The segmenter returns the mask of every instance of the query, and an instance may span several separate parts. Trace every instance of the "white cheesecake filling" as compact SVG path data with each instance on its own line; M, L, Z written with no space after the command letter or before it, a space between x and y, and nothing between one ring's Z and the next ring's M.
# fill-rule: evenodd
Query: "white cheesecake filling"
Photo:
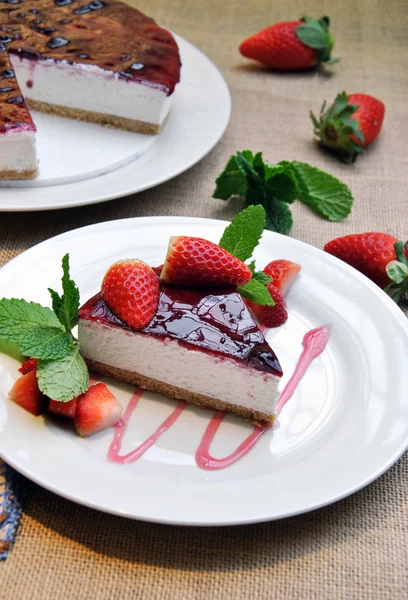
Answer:
M79 320L78 334L82 353L86 358L161 381L180 388L252 410L274 415L275 411L279 378L272 374L245 367L242 362L226 357L221 357L209 354L199 349L187 348L171 338L158 338L154 336L134 333L119 328L89 320Z
M116 73L104 70L96 66L83 64L71 64L67 61L56 61L52 59L45 59L36 61L21 57L10 53L10 60L16 75L23 96L29 99L54 105L111 115L158 125L164 121L170 109L172 96L168 96L164 91L154 86L123 78Z
M31 130L25 130L23 126L20 128L12 129L4 133L0 133L0 171L13 171L22 172L27 170L31 171L37 169L37 159L35 139L35 132Z

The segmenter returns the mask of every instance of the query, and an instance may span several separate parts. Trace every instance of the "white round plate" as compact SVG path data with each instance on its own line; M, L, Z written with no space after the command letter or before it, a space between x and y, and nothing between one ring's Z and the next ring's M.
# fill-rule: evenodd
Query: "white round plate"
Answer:
M40 177L30 182L0 182L0 211L32 211L63 208L91 204L125 196L157 185L178 175L191 167L204 157L215 145L223 134L230 118L231 100L227 84L216 67L201 51L179 36L175 36L179 47L182 63L181 80L176 89L168 121L160 135L150 136L125 132L54 116L32 113L38 128L38 149L40 161Z
M259 268L279 256L301 263L302 271L288 297L289 319L285 325L268 333L267 338L279 357L285 374L281 388L292 374L302 348L302 338L307 331L327 323L333 328L326 350L310 366L295 393L279 416L279 427L264 434L250 453L229 468L210 472L197 467L193 456L213 412L188 407L174 424L139 461L125 466L106 461L106 455L114 432L110 429L84 440L43 416L36 418L7 399L7 394L18 374L18 361L4 354L0 355L0 456L20 472L51 491L90 507L126 517L164 523L194 525L231 525L271 520L298 514L332 503L362 488L387 470L406 450L408 437L408 397L406 393L406 350L408 338L408 321L395 304L378 288L358 272L328 254L288 237L266 231L255 255ZM46 241L17 257L0 270L0 297L21 297L49 305L47 287L59 289L61 257L70 252L71 274L78 284L83 302L98 291L103 274L111 263L123 257L137 257L154 266L163 262L169 235L192 235L218 241L226 223L213 220L178 218L141 218L109 222L78 229ZM145 393L133 416L124 440L123 452L128 452L148 437L177 405L157 394ZM246 438L253 428L241 419L228 416L219 429L211 451L216 458L228 455ZM132 387L108 379L108 384L124 407L132 396Z

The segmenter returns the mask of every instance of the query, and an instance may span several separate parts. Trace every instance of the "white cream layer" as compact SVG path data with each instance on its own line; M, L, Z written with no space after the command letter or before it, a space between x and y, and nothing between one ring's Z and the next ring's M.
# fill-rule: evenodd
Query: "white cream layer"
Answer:
M71 64L66 61L56 61L52 59L45 59L36 61L10 54L10 59L18 81L22 94L25 98L60 106L111 115L153 124L161 124L165 119L170 109L172 96L167 96L165 92L156 88L130 80L123 79L116 73L106 71L96 66L80 64Z
M88 320L80 320L78 330L79 340L84 357L121 369L140 374L189 391L270 415L275 414L279 378L271 374L247 368L238 360L217 357L200 350L189 349L170 338L164 338L130 332L124 329Z
M20 172L28 170L32 171L37 168L37 160L35 138L35 132L16 129L0 134L0 171L16 171Z

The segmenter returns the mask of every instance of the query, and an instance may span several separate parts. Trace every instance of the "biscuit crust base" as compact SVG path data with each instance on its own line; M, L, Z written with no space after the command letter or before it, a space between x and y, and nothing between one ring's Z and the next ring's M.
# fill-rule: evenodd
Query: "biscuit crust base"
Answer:
M274 424L275 416L257 411L255 411L200 394L193 393L186 390L137 373L128 371L99 362L85 358L87 364L90 370L100 373L131 384L136 385L144 389L160 393L169 398L177 400L183 400L187 402L206 409L229 412L239 416L250 422L255 426L260 427L266 423L270 425Z
M25 170L21 171L13 170L6 170L0 171L0 180L24 180L31 179L35 178L38 174L38 169L36 168L32 170Z
M158 134L162 127L159 125L131 119L124 118L112 115L78 109L70 108L63 106L49 104L45 102L30 99L26 98L26 103L31 110L36 110L40 112L83 121L90 122L105 126L143 134Z

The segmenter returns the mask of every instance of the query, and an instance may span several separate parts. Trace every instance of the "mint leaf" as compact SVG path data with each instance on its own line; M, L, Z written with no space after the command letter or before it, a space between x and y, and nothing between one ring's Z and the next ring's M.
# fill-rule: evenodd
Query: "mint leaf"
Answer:
M256 279L253 278L250 282L242 286L238 286L237 290L243 297L248 299L255 303L263 306L267 305L272 307L275 303L266 287Z
M69 256L67 253L62 260L63 275L62 282L63 295L61 296L56 292L49 288L49 290L52 300L53 309L55 313L67 332L69 332L76 324L78 320L79 300L79 291L74 281L70 279L69 270Z
M21 353L31 358L50 359L55 359L62 358L73 346L73 340L71 334L64 332L61 328L39 325L34 327L24 336L19 345Z
M240 196L244 196L246 192L247 186L245 175L242 172L238 167L234 156L231 156L223 172L216 178L216 187L213 193L213 197L218 199L227 200L232 196L236 195Z
M33 302L28 302L21 299L2 299L0 302L0 338L18 345L24 341L25 337L31 330L39 325L53 327L57 328L61 331L61 325L55 314L48 308Z
M268 201L267 206L266 227L271 230L275 231L282 234L287 234L293 226L293 220L291 212L287 204L274 198L269 198Z
M272 282L272 277L261 271L259 271L253 273L253 279L257 280L259 282L263 285L265 285L268 283Z
M252 255L255 248L258 244L265 226L265 210L261 205L250 206L239 213L226 228L219 243L220 246L242 261L249 259Z
M79 352L79 344L75 343L68 354L57 360L48 361L40 360L37 367L37 372L39 387L44 394L57 401L67 402L87 390L89 385L89 376L87 367L84 360Z
M333 176L321 170L306 163L294 161L291 164L297 179L299 190L299 199L311 208L317 213L331 221L338 221L347 217L350 213L354 199L350 190L345 184Z

